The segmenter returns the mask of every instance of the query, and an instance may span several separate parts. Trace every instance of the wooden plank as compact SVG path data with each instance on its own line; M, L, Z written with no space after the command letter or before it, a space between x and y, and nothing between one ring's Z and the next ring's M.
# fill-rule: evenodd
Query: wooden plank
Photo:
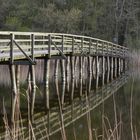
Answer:
M81 52L81 56L84 52L86 54L91 51L91 55L96 53L95 52L96 50L98 56L99 55L108 55L106 54L118 57L126 57L128 52L128 48L110 42L95 38L84 36L68 34L50 33L46 33L26 32L13 32L7 31L9 32L0 32L1 40L0 38L0 43L1 57L3 56L4 58L2 59L4 59L9 56L5 56L7 55L5 54L9 52L9 47L10 46L6 46L6 42L8 44L10 40L8 37L10 37L10 34L13 34L15 37L15 41L21 46L22 50L26 52L27 50L30 51L31 47L31 42L30 36L33 35L35 36L34 43L34 51L39 54L35 56L40 56L48 54L48 52L46 51L43 52L42 50L47 50L48 48L50 55L50 49L52 50L56 48L50 45L47 46L49 43L48 35L51 36L52 41L56 44L58 49L60 49L63 45L63 49L62 50L67 50L67 53L71 53L73 48L73 52L79 51L78 52L82 51ZM16 53L18 52L19 48L15 47L14 43L12 46L12 50L16 56L17 59L17 57ZM74 38L74 43L73 43L73 39L71 38ZM89 51L89 45L91 46ZM53 52L53 55L55 55L55 52ZM62 41L62 36L63 38L63 44ZM70 46L73 44L73 47ZM56 54L58 53L56 50ZM18 58L20 56L19 54ZM22 56L21 56L22 58L24 57ZM80 49L83 48L82 50ZM12 52L11 55L12 57Z

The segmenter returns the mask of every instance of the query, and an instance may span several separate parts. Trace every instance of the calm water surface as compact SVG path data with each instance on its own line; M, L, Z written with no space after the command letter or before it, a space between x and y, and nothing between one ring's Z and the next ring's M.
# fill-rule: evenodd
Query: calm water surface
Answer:
M136 70L135 68L135 71L132 71L128 80L128 82L101 104L97 107L69 125L64 129L66 137L69 140L86 140L98 138L99 140L101 140L103 135L105 138L109 138L112 132L113 132L115 138L117 132L119 138L119 135L121 140L132 140L132 137L135 138L137 137L140 138L140 73L138 69ZM10 104L10 97L9 99L10 91L9 93L10 88L1 84L0 91L3 94L0 94L0 101L1 113L2 111L2 100L5 99L5 105L7 109L7 113L8 112ZM22 94L21 97L21 102L22 110L26 109L26 104L27 100L25 96L26 92L26 83L24 86L24 83L21 89ZM37 94L36 101L36 106L38 106L39 110L41 110L40 103L40 99L43 100L42 89L42 88L41 84L38 84ZM51 136L50 135L50 140L62 140L62 131L60 131L55 134ZM55 85L52 85L50 89L52 93L54 93L51 98L55 100L56 93L57 91ZM38 80L42 81L41 69L38 69ZM9 79L5 81L4 77L5 76L1 75L1 83L4 81L8 83L5 84L9 85L10 84ZM84 84L83 88L85 93L85 91L89 78ZM60 82L57 87L61 87L60 92L63 90L62 85ZM23 74L22 75L27 75L27 70L22 70ZM79 93L80 88L74 89L78 91ZM22 80L23 79L26 80L25 76L23 76ZM7 79L8 79L9 75L6 75L5 78L7 77ZM2 125L2 116L0 124ZM70 84L70 88L72 88L72 84ZM53 104L52 102L52 106L56 106ZM39 112L37 108L37 113ZM24 115L24 113L26 112L22 111ZM43 132L41 135L43 136ZM132 135L134 132L134 136Z
M90 115L90 119L92 134L92 138L95 139L95 137L98 137L98 139L101 139L101 135L105 134L105 138L106 137L108 132L108 137L110 136L108 131L114 131L114 134L116 129L115 128L116 126L115 119L117 115L117 120L118 130L122 129L121 130L121 132L118 132L121 137L120 139L123 140L132 140L132 133L133 131L134 135L133 139L140 138L140 73L139 69L134 71L130 72L130 76L128 82L107 100L102 104L88 114L82 117L66 128L66 132L67 138L69 140L76 140L74 139L81 140L89 140L91 137L89 137L89 132L88 128L89 128L88 124L89 120L88 118ZM62 133L58 133L50 138L53 140L60 140L62 139L61 134ZM116 110L116 114L115 116L115 111L113 111ZM105 117L103 121L103 116ZM115 105L115 109L114 108L114 103ZM132 108L132 112L131 111L131 106ZM132 118L131 119L131 114L132 114ZM132 123L132 128L131 125L131 121Z

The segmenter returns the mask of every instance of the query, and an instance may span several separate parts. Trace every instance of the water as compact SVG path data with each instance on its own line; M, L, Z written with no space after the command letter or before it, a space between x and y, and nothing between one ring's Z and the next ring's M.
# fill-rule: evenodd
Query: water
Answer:
M43 90L41 82L43 80L42 69L42 61L37 67L37 94L35 104L35 108L34 121L32 125L29 125L29 132L27 127L28 119L27 120L28 113L26 91L27 87L26 82L27 71L27 67L23 67L21 72L22 77L21 96L21 112L23 124L19 123L21 127L22 133L24 130L24 135L18 139L28 139L29 133L34 136L35 134L36 139L45 139L49 138L51 140L59 140L67 138L69 140L80 140L99 139L106 138L126 140L131 140L137 137L140 138L140 110L139 112L140 103L139 105L140 97L139 93L140 91L140 85L139 87L140 80L139 71L133 71L128 77L128 72L124 73L119 77L102 86L102 75L99 75L99 86L97 90L95 88L97 78L95 74L91 79L86 72L84 79L83 77L82 81L76 77L75 80L69 81L69 85L58 80L53 79L51 75L50 90L51 95L50 99L50 103L51 109L45 113L44 109L43 94L42 95ZM8 73L6 78L2 78L5 76L1 74L1 83L0 92L3 94L0 94L1 100L0 106L1 108L1 112L3 112L2 107L2 100L4 96L5 101L6 111L10 117L10 87L4 85L10 85L9 80L4 80L9 78ZM3 120L1 115L1 119L0 123L1 127L0 131L3 132ZM61 103L63 97L63 93L65 93L64 104ZM72 92L74 96L72 100L72 96L71 98ZM33 133L31 134L32 129L33 129ZM52 136L48 136L49 133Z
M94 138L102 139L102 135L103 135L109 139L111 136L112 132L114 133L113 136L115 140L117 131L119 136L118 139L125 140L139 139L140 137L140 103L139 105L140 99L140 85L139 87L140 79L139 72L137 71L133 71L130 76L126 84L121 87L117 92L111 96L102 104L88 114L80 118L80 119L66 128L66 132L68 140L76 140L74 139L81 140L87 140L91 138L96 139ZM89 122L87 118L88 116L89 115L90 117L90 128L92 132L92 137L89 138L88 122ZM60 133L55 135L52 139L59 139L61 140L61 135ZM116 117L117 119L117 124L115 121ZM117 130L116 127L116 123L117 125ZM115 116L115 112L116 110L116 114ZM105 117L103 120L103 116ZM115 103L115 108L114 106ZM132 106L132 111L131 109ZM131 117L132 114L132 119Z

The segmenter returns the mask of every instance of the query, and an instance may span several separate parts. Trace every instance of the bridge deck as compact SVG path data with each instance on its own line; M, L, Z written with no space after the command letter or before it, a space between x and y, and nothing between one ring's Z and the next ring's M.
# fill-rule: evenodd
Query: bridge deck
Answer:
M60 55L65 58L65 54L71 54L76 55L74 54L85 55L102 55L118 57L126 57L128 53L128 48L106 41L90 37L84 36L75 35L67 34L53 33L49 33L21 32L0 32L0 62L6 62L4 61L12 62L15 60L23 59L27 59L32 62L34 58L47 56L50 57L54 55Z

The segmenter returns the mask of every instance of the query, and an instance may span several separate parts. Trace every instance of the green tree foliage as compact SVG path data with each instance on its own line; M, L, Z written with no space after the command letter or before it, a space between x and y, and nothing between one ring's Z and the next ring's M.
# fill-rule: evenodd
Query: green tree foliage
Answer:
M78 29L79 26L81 13L80 10L72 8L73 9L67 10L68 9L63 10L57 9L55 5L54 4L50 4L45 8L41 8L38 10L38 14L34 17L33 24L33 30L39 31L50 32L58 32L71 33L75 33L79 32Z
M135 47L139 48L140 42L140 0L29 0L0 0L1 5L0 6L0 30L30 31L51 32L58 32L78 34L87 35L115 42L124 45Z

